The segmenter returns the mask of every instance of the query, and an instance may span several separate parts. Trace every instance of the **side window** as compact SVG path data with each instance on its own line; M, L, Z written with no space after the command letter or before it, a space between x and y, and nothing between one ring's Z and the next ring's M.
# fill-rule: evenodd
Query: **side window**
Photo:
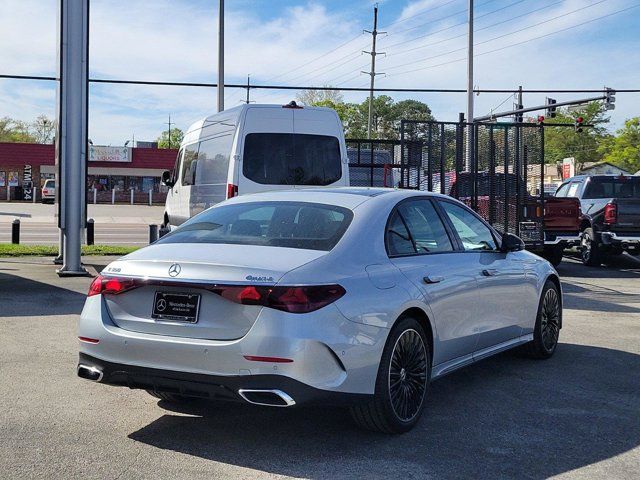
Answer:
M491 231L475 214L464 208L446 201L442 201L441 205L452 223L455 230L462 241L464 249L468 251L493 251L497 250L497 244Z
M179 176L181 161L184 152L182 148L181 148L178 153L176 159L176 160L173 171L172 172L172 179L174 183L174 185L177 181Z
M198 155L195 183L201 185L226 184L227 182L230 157L233 139L233 131L201 142Z
M556 192L555 196L558 197L566 197L567 192L569 187L569 183L568 183L561 185L557 191Z
M385 234L387 247L389 255L393 256L400 255L415 254L416 252L414 245L403 220L396 209L392 214Z
M580 182L574 182L570 184L567 194L567 197L577 197L578 195L578 191L581 184Z
M182 163L182 185L195 185L195 177L197 166L198 161L197 160L198 155L199 143L195 143L189 145L184 148L184 151Z
M397 209L404 220L408 228L418 254L419 253L431 253L452 251L453 247L444 226L433 205L429 200L420 199L411 201L403 202Z

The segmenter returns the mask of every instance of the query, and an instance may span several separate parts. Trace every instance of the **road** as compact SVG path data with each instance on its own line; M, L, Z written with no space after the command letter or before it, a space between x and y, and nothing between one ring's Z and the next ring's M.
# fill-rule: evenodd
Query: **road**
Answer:
M93 218L95 222L95 243L103 245L145 245L149 243L148 225L161 223L165 207L159 206L133 205L88 205L87 218ZM17 218L21 220L21 229L20 242L26 244L54 245L58 243L57 206L50 205L23 203L0 203L0 243L11 242L11 222Z
M386 436L356 430L345 411L330 409L273 409L223 403L197 403L179 410L140 391L109 387L78 379L74 374L77 356L76 325L90 278L58 279L48 259L0 260L0 478L292 478L488 478L637 479L640 458L640 262L625 256L607 268L589 268L568 259L559 267L564 289L565 319L558 351L550 361L532 361L507 352L452 374L433 383L424 417L413 431L401 436ZM86 262L101 270L107 260L87 257Z

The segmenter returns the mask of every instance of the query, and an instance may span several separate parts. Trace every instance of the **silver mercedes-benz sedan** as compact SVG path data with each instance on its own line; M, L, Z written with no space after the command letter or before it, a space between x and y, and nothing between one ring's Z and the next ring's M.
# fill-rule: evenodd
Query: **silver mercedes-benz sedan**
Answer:
M523 250L522 240L510 234L500 235L465 205L449 197L417 191L382 189L333 188L262 193L235 198L202 212L151 245L109 264L91 285L79 324L80 355L77 375L100 383L142 389L168 402L181 402L197 397L209 399L233 399L254 404L284 407L314 403L349 405L356 423L366 428L391 433L407 431L418 422L432 380L491 355L515 347L535 358L549 358L555 351L562 322L562 296L558 275L546 260Z

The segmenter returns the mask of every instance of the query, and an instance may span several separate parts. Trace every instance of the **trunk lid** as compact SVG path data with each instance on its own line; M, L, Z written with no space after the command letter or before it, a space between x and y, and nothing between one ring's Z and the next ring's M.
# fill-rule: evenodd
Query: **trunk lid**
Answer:
M581 220L581 212L579 199L572 197L549 197L544 199L545 205L544 220L545 230L550 231L573 232L571 231L579 232Z
M618 232L640 233L640 198L618 198L614 200L617 210L617 222L611 226L611 230Z
M228 340L240 338L246 334L254 323L263 307L256 305L243 305L229 300L205 287L216 285L274 285L288 272L322 256L328 252L288 248L275 247L219 244L157 244L138 251L108 265L101 274L115 277L145 279L144 285L116 295L104 294L105 302L114 323L121 328L135 332L201 339ZM155 303L168 294L174 299L183 294L191 295L194 301L199 302L196 322L190 322L156 318L152 316Z

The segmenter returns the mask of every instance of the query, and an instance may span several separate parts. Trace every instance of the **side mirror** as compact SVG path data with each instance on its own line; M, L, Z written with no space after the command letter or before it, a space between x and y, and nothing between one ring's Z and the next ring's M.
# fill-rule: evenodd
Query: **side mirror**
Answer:
M172 179L172 176L170 171L164 171L162 174L161 179L161 183L166 186L170 188L173 187L174 183Z
M518 236L508 233L503 233L502 238L501 251L505 253L509 252L518 251L524 250L525 246L523 241Z

